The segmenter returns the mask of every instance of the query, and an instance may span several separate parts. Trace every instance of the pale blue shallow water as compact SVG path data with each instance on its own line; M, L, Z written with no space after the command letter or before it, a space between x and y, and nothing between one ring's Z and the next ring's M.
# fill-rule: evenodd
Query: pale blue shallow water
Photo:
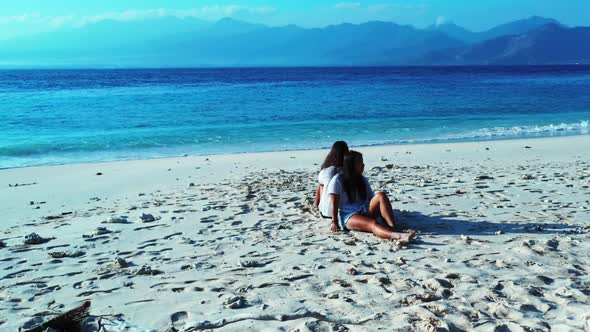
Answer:
M303 68L115 70L56 70L0 71L0 168L112 160L139 159L170 156L321 148L330 146L333 141L343 139L353 145L400 144L590 134L590 66L548 67Z

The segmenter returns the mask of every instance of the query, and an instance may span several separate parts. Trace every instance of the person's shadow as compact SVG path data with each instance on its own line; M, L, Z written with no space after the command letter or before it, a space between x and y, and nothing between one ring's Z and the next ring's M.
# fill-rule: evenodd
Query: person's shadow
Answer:
M400 228L417 230L420 234L447 235L486 236L499 234L531 234L535 233L552 234L557 234L575 230L580 225L568 225L556 223L529 222L495 223L482 220L460 220L453 216L430 216L417 211L400 211L396 210L395 215L399 224Z

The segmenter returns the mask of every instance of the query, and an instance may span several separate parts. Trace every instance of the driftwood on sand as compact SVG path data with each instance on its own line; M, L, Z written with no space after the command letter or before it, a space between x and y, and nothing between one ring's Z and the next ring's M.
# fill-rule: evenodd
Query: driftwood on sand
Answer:
M66 312L48 321L43 323L36 327L23 332L44 332L47 328L51 328L59 331L68 332L80 331L81 324L84 319L90 315L89 310L91 304L90 300L83 303L83 304L76 308Z

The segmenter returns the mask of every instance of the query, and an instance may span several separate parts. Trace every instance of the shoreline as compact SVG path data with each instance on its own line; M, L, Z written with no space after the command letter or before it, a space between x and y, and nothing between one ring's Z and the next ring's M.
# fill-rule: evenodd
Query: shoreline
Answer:
M326 149L182 157L0 169L0 202L4 217L0 223L0 238L5 244L0 262L0 330L14 330L48 318L39 312L62 312L92 300L91 313L98 315L121 315L128 323L155 330L223 327L227 330L239 328L248 330L275 329L391 329L392 322L399 330L426 330L455 327L462 330L515 328L585 330L590 324L588 317L590 249L590 157L590 134L564 137L448 143L375 146L357 148L365 157L366 175L374 189L389 193L401 229L416 229L420 240L404 248L360 232L330 234L328 223L308 209ZM25 237L34 232L50 241L38 244L24 244ZM142 213L153 215L154 220L140 220ZM17 187L7 186L16 183L31 184ZM318 313L328 321L317 320Z
M276 150L249 152L209 153L211 154L188 154L157 157L150 157L139 159L134 158L128 159L103 160L97 161L88 161L65 163L38 165L33 165L10 167L0 167L0 172L4 170L23 169L41 167L55 167L71 165L79 165L123 162L146 161L153 160L172 159L202 157L233 156L256 154L281 153L287 153L291 152L296 153L320 151L330 150L329 146L322 148L296 149L290 150ZM584 133L582 134L570 134L554 136L528 137L514 138L512 137L475 140L467 140L435 141L412 143L392 143L357 145L351 146L351 149L382 148L389 148L409 146L439 145L450 144L458 144L479 143L512 141L535 140L569 138L583 136L590 136L590 133Z

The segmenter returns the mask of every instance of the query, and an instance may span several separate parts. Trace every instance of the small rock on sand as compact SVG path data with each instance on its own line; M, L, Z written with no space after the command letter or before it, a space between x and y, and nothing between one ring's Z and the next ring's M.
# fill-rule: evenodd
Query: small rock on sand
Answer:
M156 275L161 274L164 272L156 269L152 269L150 266L146 265L144 265L140 267L140 269L135 272L134 275L149 275L153 276Z
M266 265L265 264L254 260L243 260L245 261L240 261L240 266L248 268L262 267Z
M354 239L347 239L344 241L344 245L345 244L349 246L355 246L356 244L356 240Z
M83 256L86 253L83 251L78 251L68 252L59 251L55 252L49 252L48 255L53 258L55 259L64 258L74 258Z
M559 241L556 239L551 239L546 242L546 246L553 250L557 249L558 245L559 245Z
M246 307L247 303L247 302L243 297L239 296L233 296L224 301L225 306L230 309L240 309Z
M41 244L48 242L55 238L44 238L39 235L36 233L32 233L30 234L25 236L24 244L32 245Z
M147 223L148 222L153 222L159 219L155 217L151 214L147 214L143 213L142 214L140 217L141 222Z
M336 292L335 292L328 294L326 297L326 298L331 299L337 299L339 298L339 294Z
M438 278L432 278L423 282L423 287L429 289L433 291L437 291L444 288L445 289L452 288L454 287L451 282L447 280Z
M123 268L127 268L129 265L129 263L124 259L120 257L116 257L115 259L115 263L118 267Z
M129 223L128 218L127 216L112 216L108 218L107 222L110 223L120 223L122 224Z
M460 240L461 240L468 244L472 244L470 243L474 240L468 236L464 235L460 235Z
M460 279L460 275L457 273L456 273L450 272L452 273L447 273L445 276L446 279Z
M94 233L94 235L102 235L107 234L113 232L104 227L97 227Z
M402 265L406 264L406 259L402 257L398 257L393 261L398 265Z
M179 243L184 244L195 244L196 242L196 241L190 238L186 237L182 237L182 238L179 242Z

